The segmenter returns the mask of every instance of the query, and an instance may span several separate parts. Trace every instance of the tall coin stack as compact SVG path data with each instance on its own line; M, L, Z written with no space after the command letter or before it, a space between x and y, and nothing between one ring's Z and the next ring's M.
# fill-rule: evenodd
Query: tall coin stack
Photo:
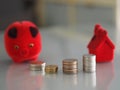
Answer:
M92 54L85 54L87 55L83 55L83 71L88 72L95 72L96 70L96 55Z
M78 73L78 60L76 59L64 59L62 63L63 63L63 73L70 74L74 74Z

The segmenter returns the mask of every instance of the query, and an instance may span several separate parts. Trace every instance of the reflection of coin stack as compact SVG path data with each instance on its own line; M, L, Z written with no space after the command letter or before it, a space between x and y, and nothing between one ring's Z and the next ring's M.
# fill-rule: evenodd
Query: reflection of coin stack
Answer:
M76 59L64 59L62 63L63 63L63 72L69 74L74 74L78 73L78 60Z
M29 68L31 69L29 70L38 71L43 71L45 68L46 63L41 61L34 61L30 62Z
M96 56L92 54L85 54L87 55L83 55L83 70L86 72L95 72L96 70Z
M87 87L91 88L95 88L96 86L96 73L92 73L88 74L85 73L84 75L84 79L83 82L84 80L84 85Z

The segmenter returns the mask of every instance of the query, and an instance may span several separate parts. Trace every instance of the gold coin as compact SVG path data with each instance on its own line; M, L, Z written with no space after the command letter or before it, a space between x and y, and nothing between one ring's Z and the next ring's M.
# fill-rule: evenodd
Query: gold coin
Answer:
M53 69L49 70L45 69L45 72L48 73L57 73L57 69Z
M30 70L35 71L41 71L43 69L40 67L30 67Z
M45 68L45 72L48 73L56 73L58 70L58 66L56 65L47 65Z
M70 64L68 65L73 64L78 64L78 60L76 59L64 59L62 63L64 64L62 65L66 64Z
M78 68L78 64L74 64L72 65L63 65L63 68L66 69L73 69Z

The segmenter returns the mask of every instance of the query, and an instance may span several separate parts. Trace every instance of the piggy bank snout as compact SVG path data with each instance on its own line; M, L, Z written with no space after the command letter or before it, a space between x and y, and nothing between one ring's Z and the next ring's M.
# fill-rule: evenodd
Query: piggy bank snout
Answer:
M28 49L22 49L20 52L20 56L26 57L26 55L27 57L29 53Z

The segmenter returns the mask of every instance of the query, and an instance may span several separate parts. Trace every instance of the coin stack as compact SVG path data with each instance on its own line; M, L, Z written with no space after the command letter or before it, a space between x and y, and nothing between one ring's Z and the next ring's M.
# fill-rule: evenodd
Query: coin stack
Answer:
M85 54L87 55L83 55L83 71L88 72L95 72L96 70L96 55L92 54Z
M35 71L43 71L45 68L46 63L42 61L34 61L30 62L30 64L29 66L30 70Z
M63 72L67 74L74 74L78 73L78 60L76 59L64 59L62 63L63 63Z
M58 66L56 65L47 65L45 68L45 72L48 73L57 73L58 69Z

